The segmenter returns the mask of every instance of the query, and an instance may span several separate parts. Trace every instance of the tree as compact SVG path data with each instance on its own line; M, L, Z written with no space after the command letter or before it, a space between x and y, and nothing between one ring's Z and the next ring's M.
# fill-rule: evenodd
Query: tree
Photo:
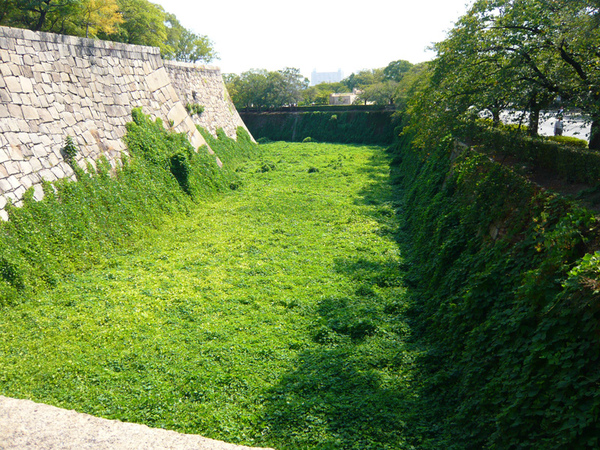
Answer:
M430 71L431 62L424 62L412 66L409 71L405 73L398 85L398 96L396 100L396 104L398 108L403 109L407 107L408 102L411 97L415 96L420 89L423 82L426 78L426 74Z
M111 34L116 32L116 26L124 22L123 17L119 14L118 7L116 0L83 0L81 7L86 37L95 36L100 32L107 34Z
M366 86L358 98L360 102L377 104L378 105L394 105L399 95L399 83L392 80L385 80L385 81Z
M12 17L18 13L17 5L15 0L0 0L0 25L10 25Z
M348 88L351 92L355 89L362 89L370 85L383 81L383 69L375 69L371 70L362 70L357 73L354 73L342 81Z
M117 0L118 7L124 21L117 26L116 32L104 35L102 37L113 40L130 44L159 47L162 51L167 48L167 35L165 23L166 14L161 7L146 0Z
M489 109L496 119L501 109L509 107L529 112L529 129L532 135L537 134L540 110L550 106L559 96L568 105L580 108L590 116L600 130L600 91L594 86L599 86L599 65L598 0L478 0L459 21L446 40L436 45L438 55L434 62L430 88L426 91L436 103L438 116L452 122L449 112L458 120L472 108L478 110Z
M393 81L400 82L406 73L408 73L413 66L414 65L405 60L398 60L389 63L383 70L383 79Z
M214 46L207 36L198 35L183 27L178 20L175 15L167 13L165 21L167 37L163 51L163 57L166 59L173 59L181 61L194 63L200 61L208 63L219 57L214 49Z
M299 69L293 68L286 68L278 71L270 71L254 69L243 73L239 76L235 75L229 75L225 76L227 88L234 103L237 107L247 108L251 107L258 108L275 108L286 106L296 105L302 100L304 91L310 81L301 75Z
M400 97L400 83L413 66L410 62L403 60L397 60L390 63L385 68L373 70L369 72L362 71L351 81L356 83L356 87L362 89L362 93L359 94L359 101L366 103L370 102L379 105L395 105Z
M75 11L79 4L79 0L17 0L16 6L19 13L14 16L14 24L23 26L34 31L47 31L62 32L68 29L71 25L70 19L76 16Z
M255 107L260 108L265 106L264 98L266 89L268 72L265 70L253 69L238 75L230 75L226 77L226 86L235 105L239 108L246 108Z
M281 106L287 106L296 105L302 101L303 95L303 91L308 88L309 80L301 74L299 69L295 68L289 68L290 67L277 71L281 75L280 84L278 89L279 93L277 103Z

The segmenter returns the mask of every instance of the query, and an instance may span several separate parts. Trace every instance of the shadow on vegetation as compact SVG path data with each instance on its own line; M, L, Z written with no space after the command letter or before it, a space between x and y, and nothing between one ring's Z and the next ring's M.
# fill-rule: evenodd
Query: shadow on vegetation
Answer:
M386 386L386 381L379 372L369 364L368 358L353 350L351 345L323 346L301 355L296 371L286 375L272 391L267 400L268 405L264 419L270 435L270 441L284 444L286 448L341 448L354 449L397 448L402 439L404 424L403 417L404 411L397 406L406 404L406 392L394 385Z
M359 449L390 449L411 448L406 442L406 424L412 413L413 396L410 384L413 360L412 350L405 342L409 332L401 314L405 309L401 275L397 257L387 256L368 248L335 261L335 271L346 277L353 288L342 297L323 298L315 307L311 336L314 345L299 356L295 370L285 375L275 387L267 394L263 419L265 441L280 448ZM360 193L357 204L373 206L364 211L384 226L393 229L397 220L392 204L393 194L388 175L380 167L389 165L387 156L380 153L372 158L364 169L371 181Z

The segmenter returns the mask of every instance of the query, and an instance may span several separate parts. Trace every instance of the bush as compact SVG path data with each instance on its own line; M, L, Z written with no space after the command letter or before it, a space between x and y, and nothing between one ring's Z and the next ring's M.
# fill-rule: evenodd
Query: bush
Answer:
M573 137L567 136L551 136L546 139L552 141L562 143L568 145L579 148L588 149L588 141L584 140Z
M189 115L192 116L197 115L201 115L204 111L205 110L204 106L194 103L195 104L188 103L186 106L186 110L187 110Z
M457 136L471 145L477 145L481 151L511 156L529 162L553 172L562 178L572 181L596 185L600 182L600 153L583 148L581 139L562 137L558 139L554 138L529 137L520 132L508 131L503 128L493 128L473 122L456 131Z

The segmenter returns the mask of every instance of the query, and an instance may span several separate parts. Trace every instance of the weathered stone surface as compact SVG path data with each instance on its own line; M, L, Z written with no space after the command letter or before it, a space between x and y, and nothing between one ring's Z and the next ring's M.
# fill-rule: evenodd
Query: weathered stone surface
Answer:
M192 118L195 124L202 126L215 136L217 129L222 128L227 136L237 138L237 128L241 126L247 130L227 92L219 68L206 66L202 67L191 64L168 61L164 61L164 65L168 72L174 88L183 105L196 104L204 106L204 111L199 115L194 115Z
M9 110L10 115L14 118L23 118L23 114L20 106L12 103L11 103L7 105Z
M122 139L126 131L125 124L130 121L132 108L140 108L152 117L172 121L175 131L185 133L196 148L206 144L195 124L200 124L214 134L218 128L223 128L229 136L234 137L237 127L243 125L227 95L219 69L186 64L161 61L159 49L0 27L0 218L7 218L3 208L8 197L18 205L24 190L32 185L39 200L43 197L40 181L74 176L61 153L67 136L72 136L79 147L78 163L83 167L103 154L115 168L126 149ZM205 106L205 111L192 119L184 108L187 103L197 103Z
M40 118L38 113L36 109L34 107L30 106L22 106L23 119L28 120L37 120Z
M21 84L19 80L19 77L13 76L5 76L4 80L6 84L7 88L7 90L13 93L20 93L22 88L21 89Z

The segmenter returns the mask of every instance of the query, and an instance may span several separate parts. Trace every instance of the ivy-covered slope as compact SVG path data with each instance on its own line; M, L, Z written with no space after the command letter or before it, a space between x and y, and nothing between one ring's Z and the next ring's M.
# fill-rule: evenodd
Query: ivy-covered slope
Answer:
M16 303L41 288L55 285L62 278L72 273L89 268L105 259L114 249L135 241L152 226L158 226L165 215L187 211L193 202L238 187L240 181L235 171L238 162L255 151L256 146L243 128L239 127L237 141L230 139L219 129L217 139L201 130L218 157L224 162L224 168L219 168L214 157L203 148L195 151L185 135L167 131L161 120L154 121L137 109L132 112L132 122L127 124L127 134L124 139L129 151L129 157L124 158L120 166L113 168L105 158L83 171L72 159L78 150L69 139L64 151L76 172L77 182L66 179L44 184L45 198L41 201L34 201L32 189L24 194L24 207L7 206L10 221L0 223L0 306Z
M425 449L509 448L562 449L598 448L600 444L600 281L600 255L593 252L598 248L598 224L591 213L550 192L545 192L480 153L456 148L451 138L441 142L437 148L425 150L413 149L407 137L393 148L395 181L400 187L405 217L400 236L408 263L406 280L412 291L412 317L416 341L426 344L421 361L420 405L415 410L416 446Z
M285 113L281 112L265 112L261 113L241 112L242 119L256 140L262 138L274 141L287 141L300 142L307 138L321 142L390 145L394 137L396 122L393 111L359 111L342 112L334 111L314 111Z

